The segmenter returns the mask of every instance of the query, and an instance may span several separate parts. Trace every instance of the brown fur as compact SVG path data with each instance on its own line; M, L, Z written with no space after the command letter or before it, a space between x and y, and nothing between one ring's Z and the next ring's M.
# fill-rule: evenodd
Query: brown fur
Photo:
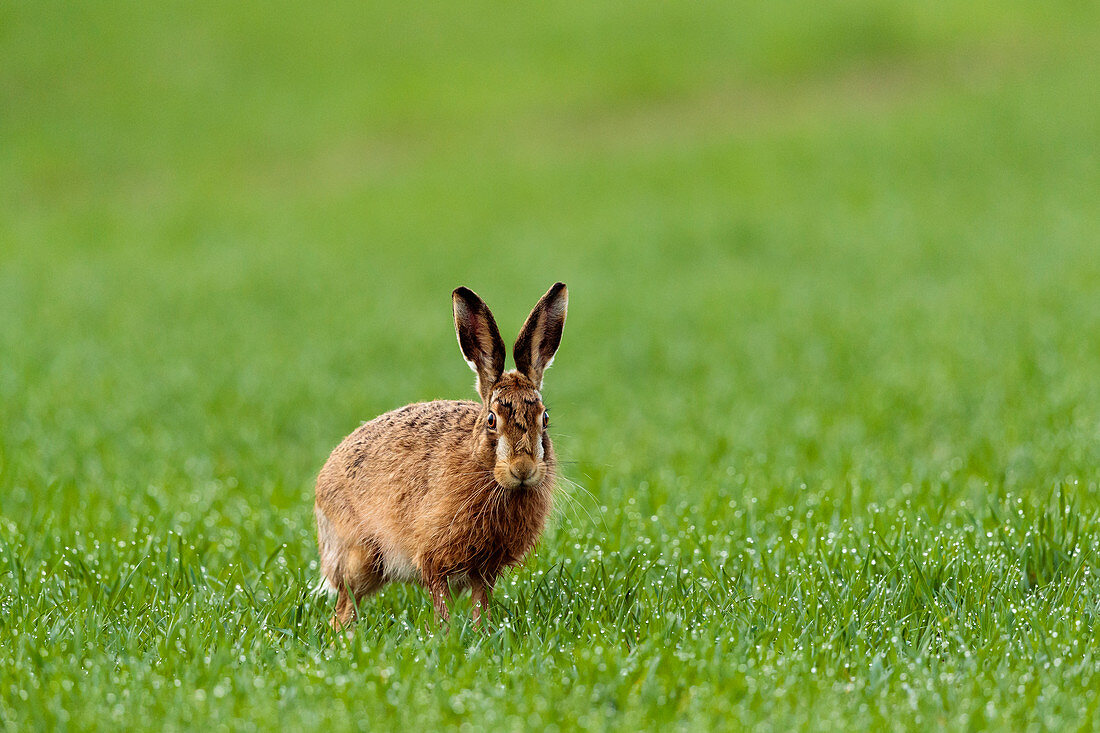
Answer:
M373 419L348 436L332 453L318 476L315 507L322 574L338 595L333 627L344 627L354 619L356 602L392 580L418 581L430 591L437 616L446 620L450 589L472 588L475 623L487 620L489 595L501 571L522 561L538 541L551 510L556 465L552 444L543 426L544 408L538 386L559 342L566 309L566 290L559 282L535 307L516 344L516 360L523 370L504 373L503 343L488 307L472 292L462 287L453 294L456 328L462 353L478 374L478 389L484 402L442 401L412 404ZM490 410L496 415L495 430L488 426Z

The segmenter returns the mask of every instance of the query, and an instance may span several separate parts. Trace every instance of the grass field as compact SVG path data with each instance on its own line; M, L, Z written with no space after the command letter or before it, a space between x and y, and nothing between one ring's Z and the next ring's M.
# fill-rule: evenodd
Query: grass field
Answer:
M826 1L749 6L720 3L603 6L577 2L318 10L278 4L4 3L0 11L0 719L6 730L583 729L1097 729L1100 718L1100 102L1096 89L1100 10L1092 3ZM535 299L559 278L571 287L569 325L545 390L566 475L554 521L535 557L497 587L494 633L428 633L431 604L420 588L393 585L365 603L354 639L329 632L327 604L309 594L317 576L311 483L331 448L362 421L411 400L474 397L450 324L450 290L465 283L487 298L510 342Z

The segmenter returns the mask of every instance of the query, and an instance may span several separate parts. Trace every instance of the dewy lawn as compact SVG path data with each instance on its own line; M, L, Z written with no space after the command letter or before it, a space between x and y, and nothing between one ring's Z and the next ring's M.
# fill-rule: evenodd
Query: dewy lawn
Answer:
M1085 6L801 3L759 11L722 5L612 9L567 2L541 8L279 10L203 3L186 11L126 4L75 8L17 5L0 16L0 401L0 721L6 729L739 729L1087 729L1096 727L1100 426L1100 161L1097 156L1096 13ZM475 397L450 323L450 290L466 284L491 302L504 332L515 333L533 298L559 279L570 284L569 324L544 390L564 474L553 521L534 558L497 585L490 635L458 622L445 634L430 632L431 602L420 588L392 585L365 603L351 639L327 629L331 606L310 593L318 574L312 507L313 479L331 448L364 420L413 400Z

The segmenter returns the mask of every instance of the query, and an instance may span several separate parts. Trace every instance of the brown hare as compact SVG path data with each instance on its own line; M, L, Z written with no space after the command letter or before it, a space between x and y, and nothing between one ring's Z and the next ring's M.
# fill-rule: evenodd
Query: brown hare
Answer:
M549 417L540 394L544 371L550 366L561 340L567 309L567 288L558 282L540 299L525 322L513 348L516 370L505 372L505 348L493 316L485 302L464 286L453 291L453 314L461 352L476 374L480 401L436 401L412 404L370 420L347 437L333 452L317 477L315 509L323 586L337 597L333 628L343 628L355 621L357 601L391 581L412 581L424 584L432 597L436 618L447 622L450 591L471 588L475 626L488 623L490 592L502 571L521 562L537 543L551 511L556 462L547 428Z

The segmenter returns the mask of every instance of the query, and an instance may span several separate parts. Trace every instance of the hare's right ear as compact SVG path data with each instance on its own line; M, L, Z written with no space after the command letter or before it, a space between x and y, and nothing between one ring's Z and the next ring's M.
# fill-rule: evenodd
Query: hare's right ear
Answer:
M528 377L538 389L542 388L543 374L553 361L556 351L559 347L565 322L568 302L568 293L564 283L558 282L551 287L535 306L524 325L514 345L513 354L518 372Z
M452 293L455 325L460 348L464 358L477 375L477 391L486 404L494 386L504 371L505 361L505 347L492 314L488 307L477 294L465 287L459 287Z

